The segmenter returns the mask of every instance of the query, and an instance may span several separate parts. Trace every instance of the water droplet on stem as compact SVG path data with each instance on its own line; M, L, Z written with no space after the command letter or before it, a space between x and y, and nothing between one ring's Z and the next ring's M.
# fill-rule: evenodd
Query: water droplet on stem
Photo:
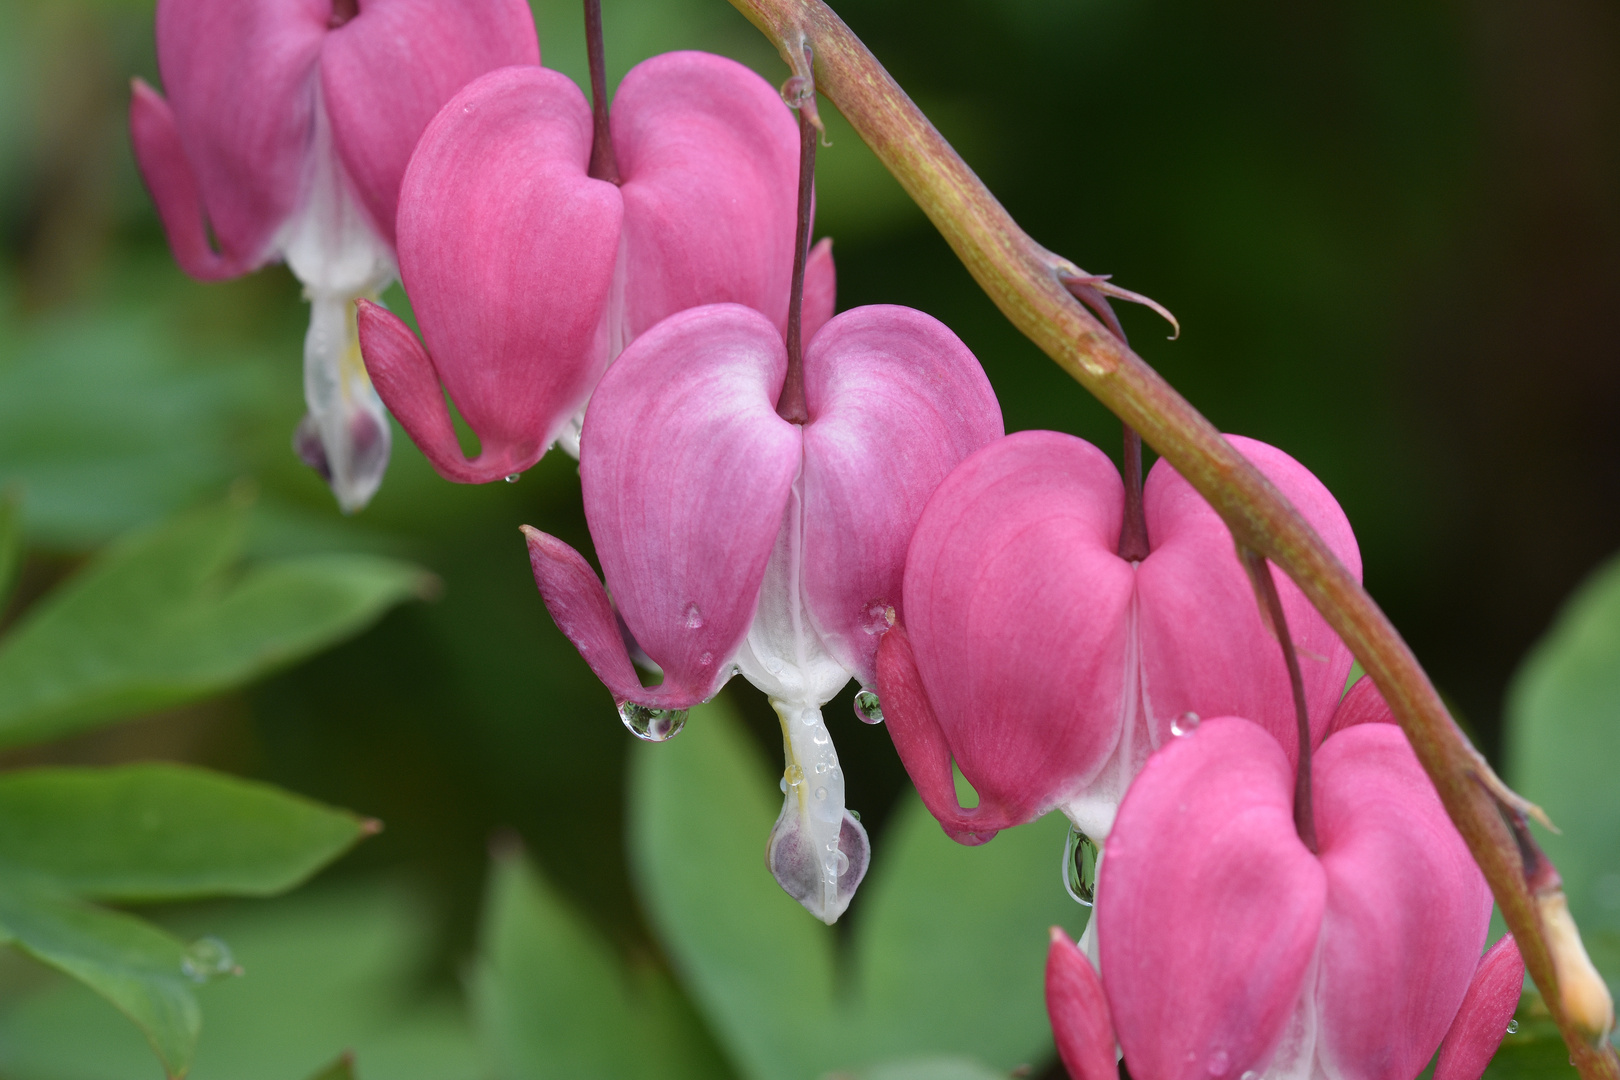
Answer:
M193 942L183 952L180 967L186 977L199 984L228 975L241 973L226 942L208 935Z

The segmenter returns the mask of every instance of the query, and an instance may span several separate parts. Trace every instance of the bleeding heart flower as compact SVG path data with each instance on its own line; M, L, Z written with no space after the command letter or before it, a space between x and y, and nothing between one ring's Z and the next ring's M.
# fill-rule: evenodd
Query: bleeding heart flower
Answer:
M1125 495L1120 476L1105 454L1081 439L1035 430L1008 436L967 459L939 486L918 523L905 570L904 625L887 635L879 655L878 684L893 739L925 803L952 837L974 844L1058 806L1093 840L1107 836L1119 800L1151 750L1205 715L1242 715L1254 719L1292 753L1298 730L1287 673L1225 525L1197 492L1162 459L1148 476L1143 497L1150 553L1137 564L1118 555ZM1288 624L1301 659L1313 738L1320 740L1354 660L1292 582L1277 581ZM1359 577L1359 553L1348 523L1332 495L1298 462L1265 443L1233 436L1232 443L1271 479ZM972 810L959 806L952 775L953 761L980 796Z
M389 423L361 363L353 307L355 297L374 296L394 277L395 210L402 177L418 137L439 108L468 81L496 67L540 63L532 16L523 0L159 0L156 15L158 61L168 99L136 79L130 123L137 161L162 218L175 258L186 272L202 280L224 280L284 258L313 304L305 351L305 391L309 411L294 441L302 457L327 478L345 511L364 507L380 483L389 455Z
M1492 902L1483 879L1401 732L1391 719L1369 681L1361 683L1345 703L1362 714L1338 725L1311 760L1317 847L1312 853L1294 832L1294 766L1277 740L1247 719L1213 719L1154 754L1127 794L1108 844L1092 925L1099 968L1060 933L1055 934L1047 968L1048 1006L1061 1055L1076 1080L1113 1080L1117 1039L1131 1074L1144 1080L1331 1078L1335 1080L1413 1080L1440 1048L1439 1080L1477 1080L1503 1036L1519 997L1525 967L1510 936L1480 959Z
M636 340L609 370L592 398L584 423L581 474L587 519L613 601L582 556L552 537L527 529L536 581L550 613L619 702L625 723L642 738L668 738L684 720L683 709L712 697L735 671L768 694L781 719L786 756L784 808L769 841L769 867L787 891L828 924L841 915L866 868L865 831L845 809L843 774L820 710L853 676L871 686L878 637L896 621L905 547L928 495L953 466L1002 432L998 405L977 360L946 326L905 307L869 306L836 316L810 341L802 363L806 423L791 423L776 414L789 364L780 328L762 313L736 305L716 305L673 315ZM642 687L616 617L614 603L632 639L663 672L661 685Z
M513 69L493 73L466 88L428 127L404 181L399 224L400 263L426 348L397 318L378 308L363 307L360 330L365 359L383 399L442 476L458 482L487 482L528 469L555 440L577 456L580 411L608 364L632 340L668 315L700 304L735 302L762 312L781 331L785 329L795 233L798 139L792 114L774 89L742 65L704 52L676 52L648 59L626 75L611 106L611 135L621 183L591 178L592 112L574 83L551 70ZM833 266L828 242L813 253L806 273L806 336L833 313ZM470 462L460 449L444 400L445 391L479 438L482 452Z

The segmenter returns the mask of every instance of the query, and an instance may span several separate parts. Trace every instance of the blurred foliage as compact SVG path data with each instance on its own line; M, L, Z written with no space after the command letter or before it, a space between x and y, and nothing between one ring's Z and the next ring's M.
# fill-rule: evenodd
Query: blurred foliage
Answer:
M0 0L0 491L24 496L28 544L3 621L23 618L95 548L256 487L238 554L221 555L185 619L211 618L261 571L356 554L412 559L444 583L441 601L398 608L361 636L297 667L272 654L234 668L252 687L26 751L12 762L94 765L167 759L227 769L386 819L389 827L307 896L164 913L173 940L220 934L250 974L197 989L207 1014L196 1076L311 1077L351 1047L366 1078L521 1074L532 1047L501 1027L500 1005L560 991L516 976L510 956L573 956L596 980L593 993L668 1017L700 1010L734 1069L789 1069L746 1030L792 969L807 972L815 1008L834 1022L856 1001L891 1009L892 1045L847 1024L822 1041L859 1050L821 1063L867 1080L985 1075L1043 1052L1037 980L1011 973L993 1025L948 1010L958 976L906 950L958 934L936 888L980 867L1044 866L998 918L1073 918L1054 871L1062 841L1047 822L959 852L919 813L885 733L851 721L848 691L827 710L852 795L875 839L872 876L836 934L823 933L776 891L758 858L777 731L765 702L745 686L725 692L755 743L710 756L755 779L667 809L730 855L711 872L762 906L734 929L775 937L744 970L765 991L726 999L691 956L697 936L735 928L699 905L638 899L624 839L633 825L635 879L688 873L689 835L653 843L647 790L630 807L627 775L673 790L724 720L699 725L666 747L631 748L605 693L538 603L516 526L528 521L589 552L573 463L552 454L516 484L471 489L441 482L399 431L381 495L361 517L345 519L287 445L302 408L299 369L306 310L284 269L204 287L178 273L134 170L124 128L130 75L156 82L149 0ZM1140 350L1221 427L1276 442L1317 472L1344 503L1362 543L1368 583L1496 758L1505 678L1578 580L1620 545L1620 459L1613 447L1620 364L1604 312L1620 288L1620 18L1601 0L1514 4L1195 7L1150 0L836 0L835 6L1040 243L1170 305L1188 331L1172 346L1150 314L1122 312ZM836 237L842 303L907 302L945 319L984 361L1012 428L1050 426L1115 446L1115 422L1005 323L893 181L829 106L830 145L819 154L818 231ZM66 1079L158 1075L134 1028L86 991L17 966L0 978L0 1076ZM735 56L778 83L787 73L765 41L722 0L604 0L610 76L662 49L695 46ZM585 73L578 2L534 3L546 63L578 79ZM1023 971L1045 944L1010 930L989 972ZM499 829L514 829L535 868L504 855L490 877L486 845ZM931 1042L899 996L914 993L948 1011ZM469 956L476 1019L455 1002ZM1584 923L1605 920L1591 892L1571 899ZM219 678L186 682L187 693L220 693ZM1570 836L1583 814L1553 810ZM923 1049L946 1059L892 1063Z

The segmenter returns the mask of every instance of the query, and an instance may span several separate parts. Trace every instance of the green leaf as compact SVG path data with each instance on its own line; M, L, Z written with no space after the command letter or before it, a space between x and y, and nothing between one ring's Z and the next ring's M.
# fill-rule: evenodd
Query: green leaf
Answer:
M632 862L644 906L681 979L744 1075L774 1080L816 1077L846 1060L848 1034L834 1002L833 934L779 888L763 863L764 846L777 812L772 773L749 747L730 710L718 701L693 709L682 734L670 742L635 746L632 756L630 827Z
M1620 772L1620 562L1617 558L1598 570L1567 604L1551 630L1522 665L1509 691L1507 714L1507 773L1516 788L1546 810L1562 832L1539 837L1563 878L1570 905L1592 958L1614 991L1620 992L1620 827L1620 786L1614 779Z
M207 935L224 940L246 974L197 988L206 1020L189 1080L283 1080L311 1076L351 1049L366 1080L487 1080L460 1006L447 994L426 992L426 971L441 930L429 910L398 889L374 885L316 886L285 898L188 908L169 917L169 928L185 941ZM0 998L0 1074L8 1080L161 1080L161 1070L127 1021L85 989L66 980L35 981Z
M612 950L561 901L521 856L514 853L496 857L486 909L480 962L474 983L475 1017L485 1049L503 1080L541 1080L552 1077L610 1080L705 1080L730 1074L714 1046L703 1037L702 1026L660 972L648 971L633 982Z
M175 900L221 894L263 896L291 889L345 851L375 826L357 817L266 785L181 765L139 764L110 768L41 768L0 775L0 861L35 871L64 891L88 898L121 901Z
M198 1003L182 972L183 944L140 918L101 909L50 888L29 875L6 868L0 872L0 926L23 951L82 982L117 1007L139 1027L170 1076L183 1076L190 1066L200 1033L201 1019Z
M57 737L139 712L176 705L226 690L323 648L362 629L392 605L425 591L431 579L408 564L367 555L313 556L255 564L234 580L231 571L243 543L244 509L222 506L191 514L115 544L67 584L32 609L0 647L0 747Z
M1007 1080L1008 1073L991 1069L974 1060L954 1057L928 1057L888 1063L840 1075L849 1077L853 1080Z
M1060 868L1068 824L1059 813L1001 833L986 846L967 848L949 839L915 795L909 792L876 845L872 872L861 887L854 953L859 998L852 1015L863 1022L859 1062L933 1054L962 1054L1004 1069L1045 1061L1053 1051L1044 1003L1043 976L1049 927L1062 924L1072 937L1084 926L1086 910L1070 899L1061 884Z
M14 492L0 492L0 613L3 613L10 589L20 568L23 554L23 541L20 500Z
M346 1051L332 1062L312 1075L308 1080L356 1080L355 1064L354 1055Z

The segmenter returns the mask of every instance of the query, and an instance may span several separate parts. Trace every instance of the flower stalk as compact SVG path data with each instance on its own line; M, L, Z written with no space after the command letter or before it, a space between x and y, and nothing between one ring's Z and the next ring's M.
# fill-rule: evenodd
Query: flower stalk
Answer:
M1620 1080L1620 1060L1607 1040L1613 1005L1581 947L1557 886L1547 892L1528 881L1521 846L1507 820L1514 815L1541 812L1507 787L1457 727L1415 656L1380 609L1286 499L1184 398L1078 302L1065 282L1096 279L1026 235L852 31L820 0L731 0L781 51L798 71L806 43L814 48L814 85L832 101L943 235L975 279L1012 323L1174 466L1222 516L1239 546L1253 550L1285 571L1340 635L1381 691L1487 879L1583 1078Z

